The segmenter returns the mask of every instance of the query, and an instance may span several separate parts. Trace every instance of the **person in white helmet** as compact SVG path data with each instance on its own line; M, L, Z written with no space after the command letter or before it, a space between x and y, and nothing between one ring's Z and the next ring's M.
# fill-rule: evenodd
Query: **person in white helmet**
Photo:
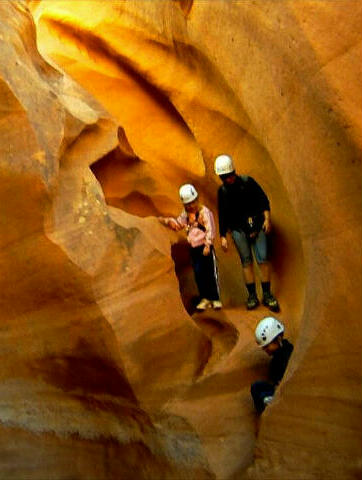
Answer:
M211 307L215 309L223 308L220 299L216 259L213 244L215 236L215 226L213 214L207 207L199 203L198 193L194 186L190 184L185 184L180 187L179 193L181 201L185 208L177 218L171 218L159 217L159 221L170 228L177 231L185 229L187 233L187 239L190 246L191 257L194 273L200 296L200 301L196 308L201 311Z
M272 357L269 368L268 381L261 381L254 382L251 386L251 393L256 410L261 414L267 405L271 403L277 386L283 377L293 350L293 345L287 340L283 338L284 334L284 324L274 317L266 317L259 322L255 331L256 342L266 353Z
M232 158L228 155L218 155L215 161L215 173L219 176L223 183L218 192L219 229L221 240L221 245L224 251L228 250L227 232L230 231L242 263L245 281L248 292L247 309L252 310L260 304L257 296L253 263L252 248L254 251L255 257L260 269L263 294L263 304L275 312L279 311L279 303L270 290L270 264L268 260L268 247L267 236L271 230L270 204L266 195L258 183L250 176L240 176L236 174Z

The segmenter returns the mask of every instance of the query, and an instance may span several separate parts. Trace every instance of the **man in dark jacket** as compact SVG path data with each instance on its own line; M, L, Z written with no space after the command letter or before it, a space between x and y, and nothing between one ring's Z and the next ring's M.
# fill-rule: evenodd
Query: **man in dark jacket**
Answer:
M293 350L293 346L288 340L283 339L284 331L284 325L274 317L267 317L260 321L255 331L256 342L261 346L266 353L272 357L269 368L268 381L260 381L254 382L251 386L251 394L254 401L255 407L258 413L262 413L267 405L271 403L275 392L275 389L282 379L286 369Z
M227 252L228 246L226 235L230 231L242 263L246 286L248 291L247 309L255 309L259 304L256 291L253 263L252 248L254 251L256 260L260 267L263 295L263 304L273 311L279 311L279 304L270 291L270 265L268 261L267 235L271 230L270 203L266 195L260 186L251 176L238 176L235 171L231 157L227 155L219 155L215 161L215 173L219 176L223 183L218 192L219 231L223 250Z

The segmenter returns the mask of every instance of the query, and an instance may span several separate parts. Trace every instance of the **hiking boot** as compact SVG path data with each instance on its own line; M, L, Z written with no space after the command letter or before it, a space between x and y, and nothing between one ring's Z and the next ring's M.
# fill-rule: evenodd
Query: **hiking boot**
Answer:
M263 304L267 307L272 311L274 312L278 312L279 310L279 306L278 302L274 296L269 292L270 293L264 293L263 298Z
M208 299L204 298L203 298L196 307L196 309L201 311L206 310L210 305L211 307L211 303Z
M246 305L248 310L251 310L255 308L259 305L259 301L256 295L256 294L251 293L253 294L249 294Z
M222 304L220 300L213 300L212 303L212 308L216 310L218 310L222 308Z

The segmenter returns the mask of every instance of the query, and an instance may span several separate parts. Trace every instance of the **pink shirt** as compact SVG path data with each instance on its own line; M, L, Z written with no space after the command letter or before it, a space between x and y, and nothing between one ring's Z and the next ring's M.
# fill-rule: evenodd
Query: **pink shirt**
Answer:
M190 222L187 212L183 211L177 218L170 218L164 219L166 224L175 230L185 229L187 233L187 239L191 246L192 247L197 247L203 245L212 245L215 235L215 226L213 214L206 206L202 206L199 211L198 219L193 222ZM199 228L198 224L202 225L205 229L205 231Z

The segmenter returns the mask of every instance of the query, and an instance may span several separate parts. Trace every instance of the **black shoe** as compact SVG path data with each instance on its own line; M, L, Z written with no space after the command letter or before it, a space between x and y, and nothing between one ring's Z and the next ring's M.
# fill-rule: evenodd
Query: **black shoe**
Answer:
M277 299L269 292L270 293L264 293L263 298L263 305L264 305L274 312L279 312L280 309L279 306Z
M259 301L256 295L254 294L249 294L246 305L247 305L247 309L250 310L254 309L259 305Z

